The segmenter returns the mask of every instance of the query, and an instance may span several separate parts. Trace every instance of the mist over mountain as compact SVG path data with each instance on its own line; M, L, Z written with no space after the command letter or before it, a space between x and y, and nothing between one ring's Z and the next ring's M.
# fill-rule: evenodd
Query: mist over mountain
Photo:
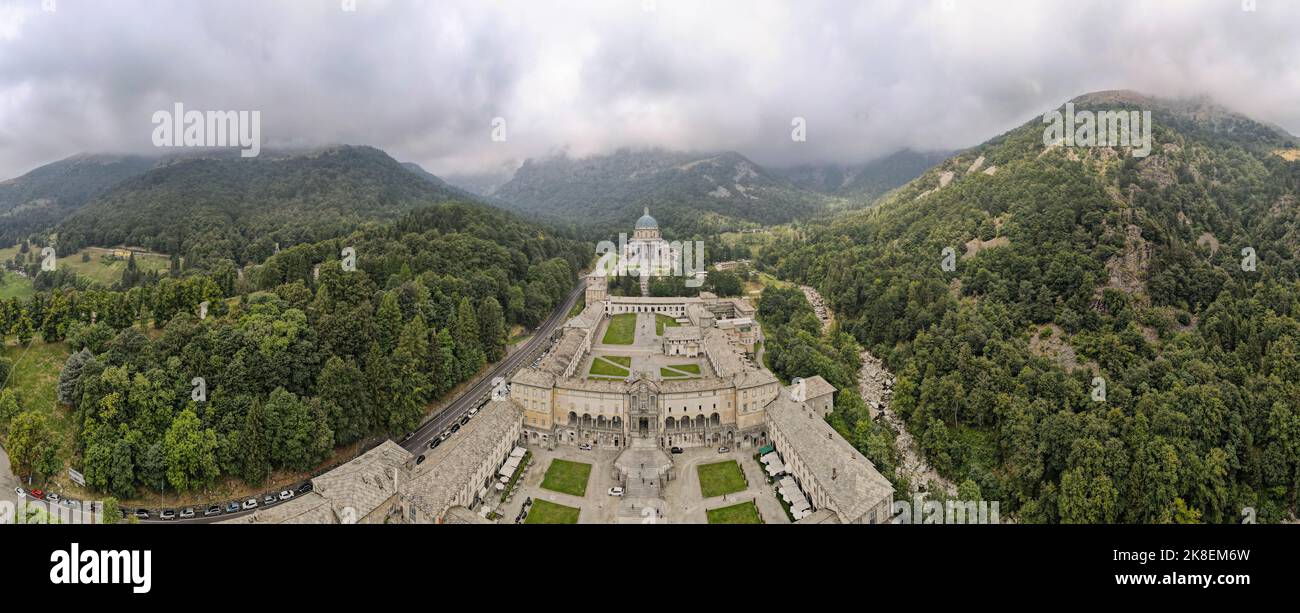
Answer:
M952 155L952 151L921 152L902 150L887 156L861 164L849 165L826 164L818 165L804 165L785 168L775 168L771 171L798 187L826 194L868 203L888 191L904 184L920 175L924 171Z

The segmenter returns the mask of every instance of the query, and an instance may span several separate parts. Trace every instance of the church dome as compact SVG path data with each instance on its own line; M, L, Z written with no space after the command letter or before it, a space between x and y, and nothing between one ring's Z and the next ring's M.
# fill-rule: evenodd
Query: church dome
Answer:
M644 214L637 221L635 227L637 229L658 229L657 221L648 214L648 207L644 209Z

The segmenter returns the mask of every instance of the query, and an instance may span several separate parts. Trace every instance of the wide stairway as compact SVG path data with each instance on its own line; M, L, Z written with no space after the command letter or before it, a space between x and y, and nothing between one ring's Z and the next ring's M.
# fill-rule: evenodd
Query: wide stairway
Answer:
M661 495L662 480L672 465L671 456L659 448L655 439L634 437L617 459L615 465L624 479L625 492L617 514L617 523L628 524L666 523L665 502Z

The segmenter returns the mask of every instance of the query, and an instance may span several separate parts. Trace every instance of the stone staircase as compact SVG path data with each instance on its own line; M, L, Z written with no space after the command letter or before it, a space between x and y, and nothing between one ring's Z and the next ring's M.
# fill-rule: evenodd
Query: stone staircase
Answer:
M665 504L661 494L662 480L672 466L671 456L658 447L654 438L631 438L632 444L619 455L615 464L623 478L625 492L617 514L617 524L637 524L666 523Z

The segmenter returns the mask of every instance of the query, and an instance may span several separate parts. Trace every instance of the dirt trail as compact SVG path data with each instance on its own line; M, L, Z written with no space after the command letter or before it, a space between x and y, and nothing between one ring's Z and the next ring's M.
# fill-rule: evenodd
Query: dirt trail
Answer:
M955 496L957 492L955 485L942 477L925 461L912 437L899 417L891 408L895 376L885 369L881 360L865 350L861 354L863 365L859 373L859 392L868 406L872 419L882 415L884 420L899 434L894 441L899 456L898 474L907 478L914 492L932 481L941 485L950 495Z

